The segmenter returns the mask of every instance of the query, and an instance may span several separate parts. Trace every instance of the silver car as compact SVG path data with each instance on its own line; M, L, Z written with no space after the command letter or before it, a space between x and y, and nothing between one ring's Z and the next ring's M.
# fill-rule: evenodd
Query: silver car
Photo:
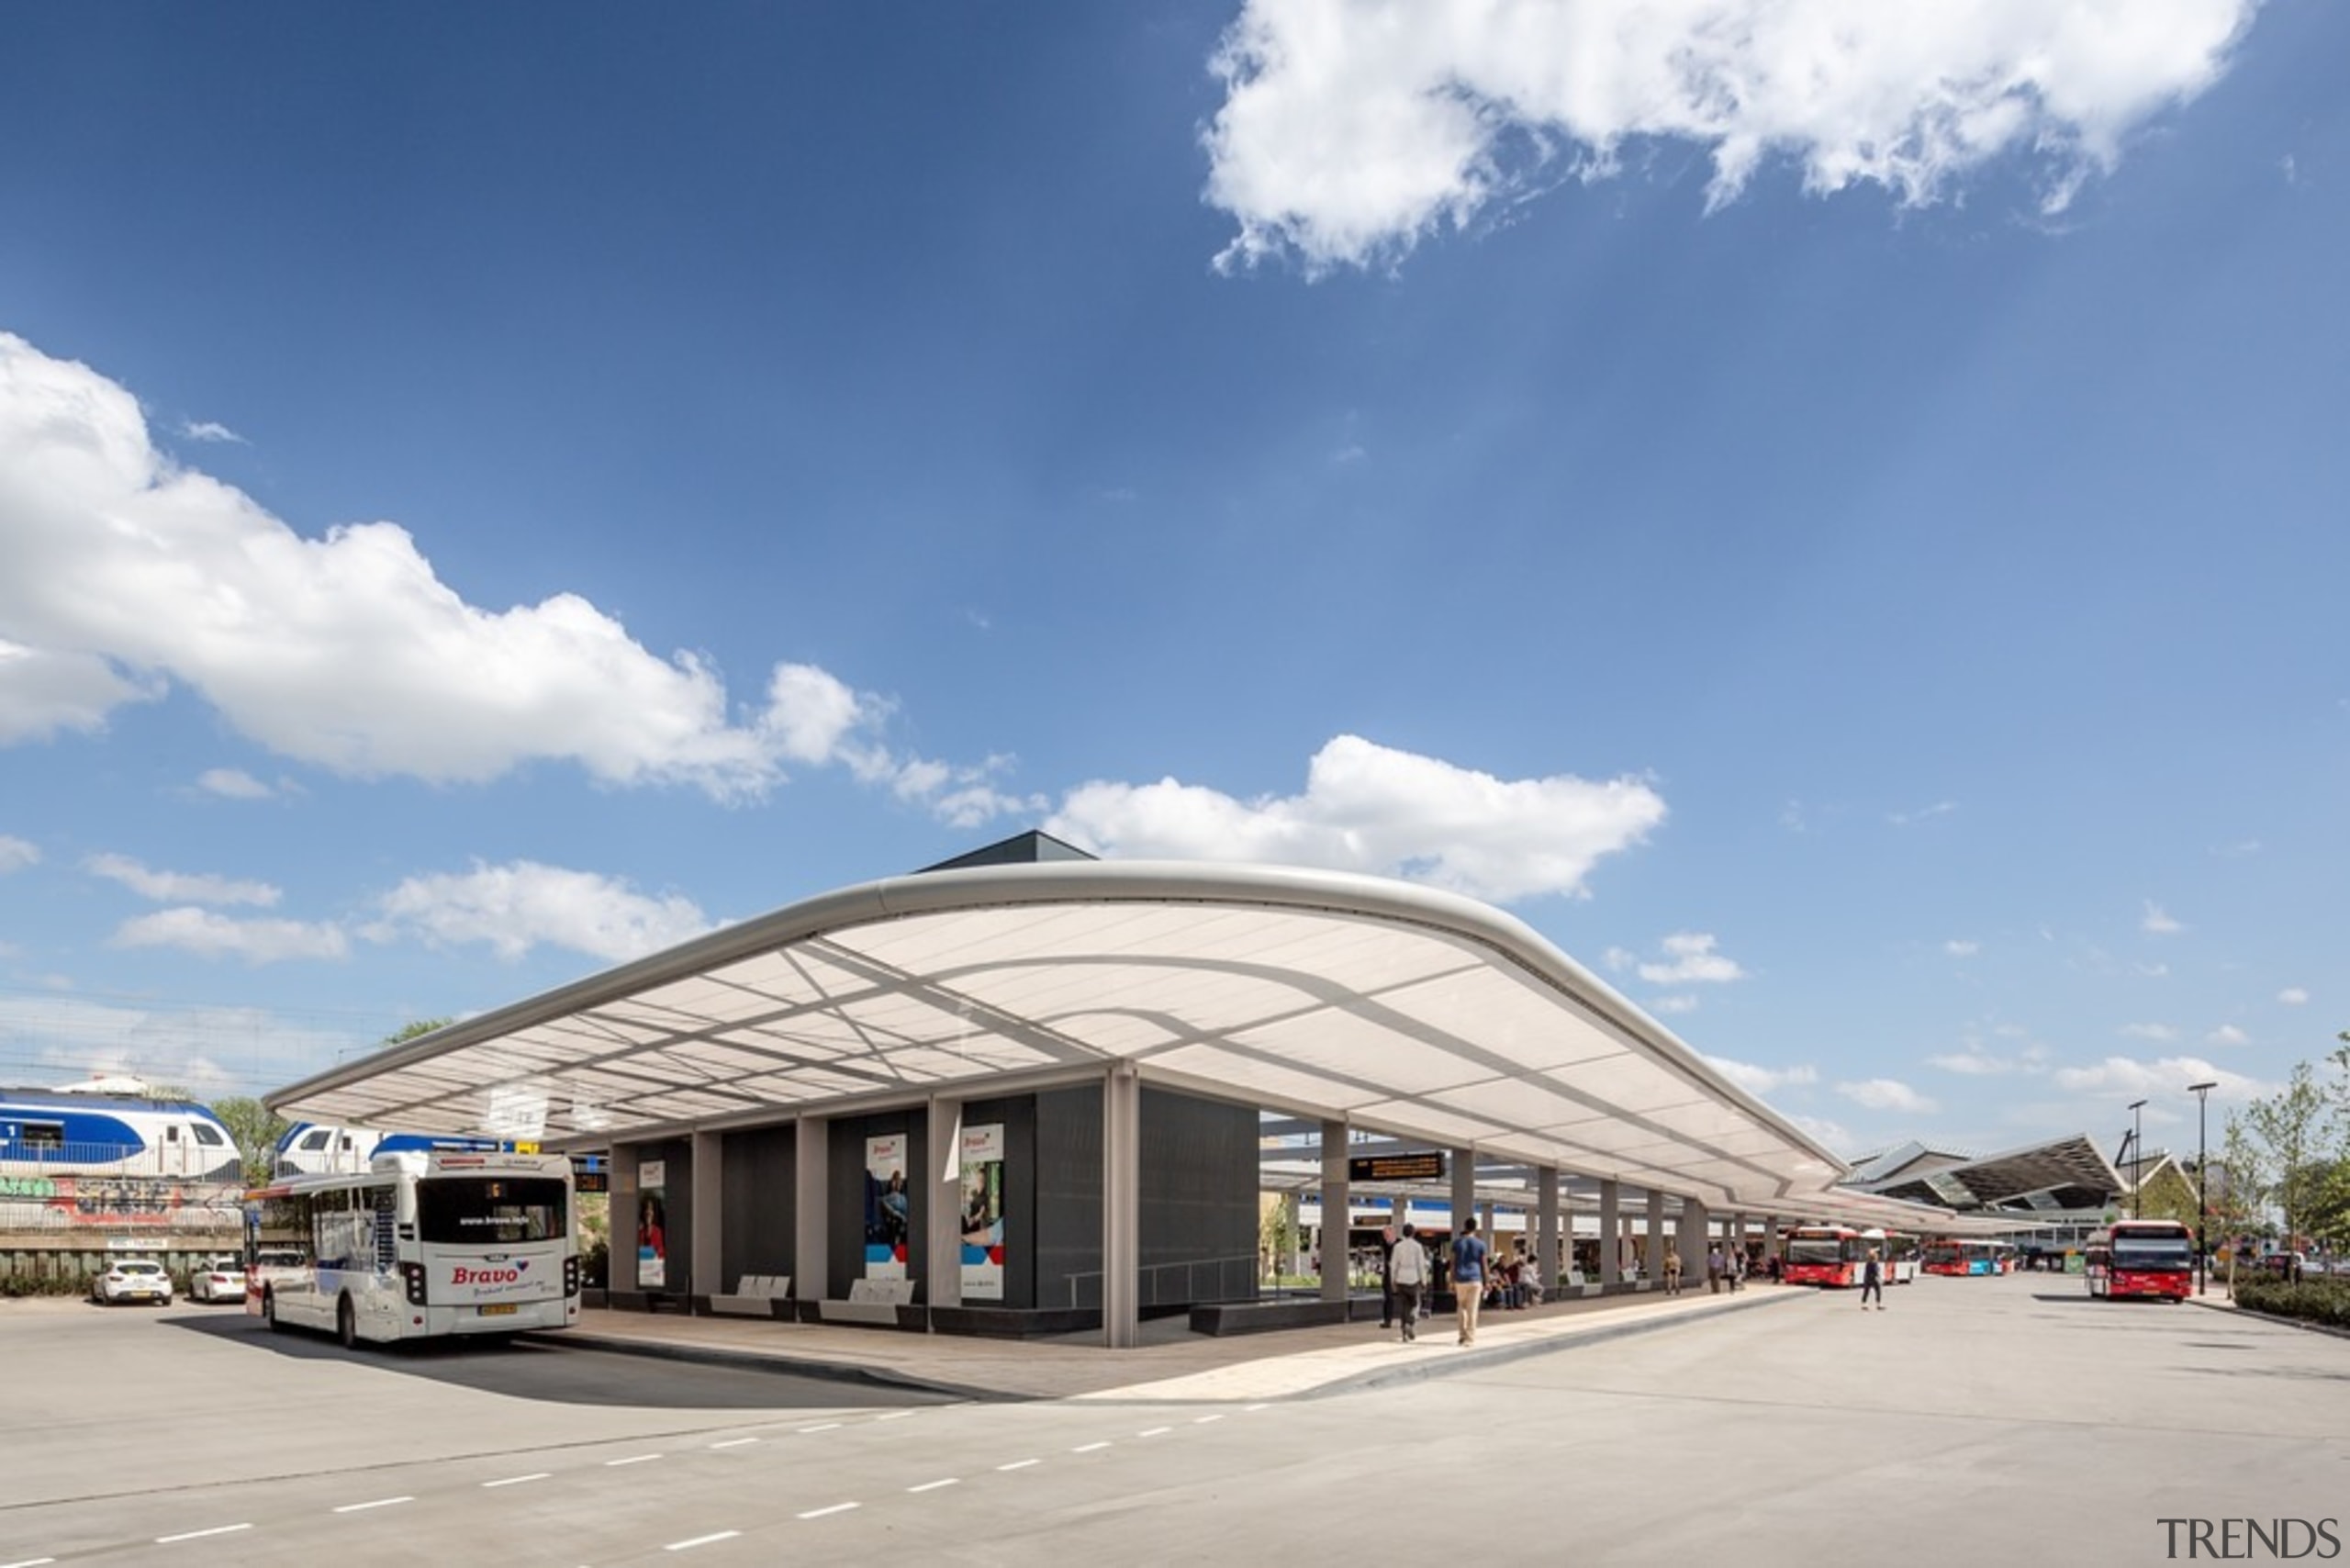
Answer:
M115 1305L133 1301L143 1301L170 1305L174 1293L171 1276L161 1262L143 1259L118 1260L92 1281L91 1301L100 1305Z

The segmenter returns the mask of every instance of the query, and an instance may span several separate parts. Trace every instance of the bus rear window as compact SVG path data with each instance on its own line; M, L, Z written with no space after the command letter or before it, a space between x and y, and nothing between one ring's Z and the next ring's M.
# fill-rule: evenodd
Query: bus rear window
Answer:
M417 1190L419 1235L422 1242L450 1244L509 1244L558 1239L568 1233L564 1184L560 1180L484 1177L442 1177L420 1182Z

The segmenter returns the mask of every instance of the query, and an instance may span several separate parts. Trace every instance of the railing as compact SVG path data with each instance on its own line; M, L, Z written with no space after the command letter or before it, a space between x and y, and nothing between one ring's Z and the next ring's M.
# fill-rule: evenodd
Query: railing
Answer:
M1203 1260L1178 1260L1144 1266L1137 1271L1137 1305L1147 1308L1165 1305L1185 1305L1252 1299L1256 1294L1259 1254L1253 1252ZM1103 1271L1091 1271L1069 1274L1069 1307L1100 1306ZM1091 1301L1080 1300L1080 1282L1087 1280L1095 1282ZM1169 1289L1166 1282L1180 1271L1181 1288ZM1200 1288L1203 1271L1208 1271L1209 1289L1203 1294Z
M241 1159L235 1148L208 1146L185 1141L141 1146L110 1142L71 1142L42 1145L17 1138L0 1143L0 1175L32 1176L88 1171L100 1174L195 1180L217 1179L223 1172L229 1181L241 1179Z

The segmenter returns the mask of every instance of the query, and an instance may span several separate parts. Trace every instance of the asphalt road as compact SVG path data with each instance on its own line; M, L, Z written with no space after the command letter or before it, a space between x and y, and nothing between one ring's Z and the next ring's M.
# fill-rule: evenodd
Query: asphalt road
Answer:
M900 1389L547 1347L451 1345L346 1355L321 1338L270 1335L232 1308L102 1309L64 1303L0 1305L0 1562L604 1565L660 1562L1329 1563L1498 1554L1510 1562L1640 1563L1732 1557L1745 1563L2141 1563L2188 1560L2194 1520L2323 1521L2350 1548L2350 1342L2197 1306L2088 1303L2072 1280L1926 1280L1895 1290L1884 1314L1832 1294L1456 1372L1309 1398L1249 1404L957 1403ZM877 1333L876 1355L918 1355L921 1343Z

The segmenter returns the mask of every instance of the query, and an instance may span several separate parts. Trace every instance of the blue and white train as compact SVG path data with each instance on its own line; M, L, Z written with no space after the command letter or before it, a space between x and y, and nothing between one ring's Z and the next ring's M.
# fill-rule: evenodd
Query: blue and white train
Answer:
M515 1145L487 1138L384 1131L362 1126L297 1123L281 1137L275 1147L272 1167L275 1177L365 1172L376 1155L411 1151L514 1152Z
M241 1155L226 1126L207 1107L188 1102L96 1090L0 1089L0 1167L16 1173L48 1176L162 1177L238 1183L243 1177Z

